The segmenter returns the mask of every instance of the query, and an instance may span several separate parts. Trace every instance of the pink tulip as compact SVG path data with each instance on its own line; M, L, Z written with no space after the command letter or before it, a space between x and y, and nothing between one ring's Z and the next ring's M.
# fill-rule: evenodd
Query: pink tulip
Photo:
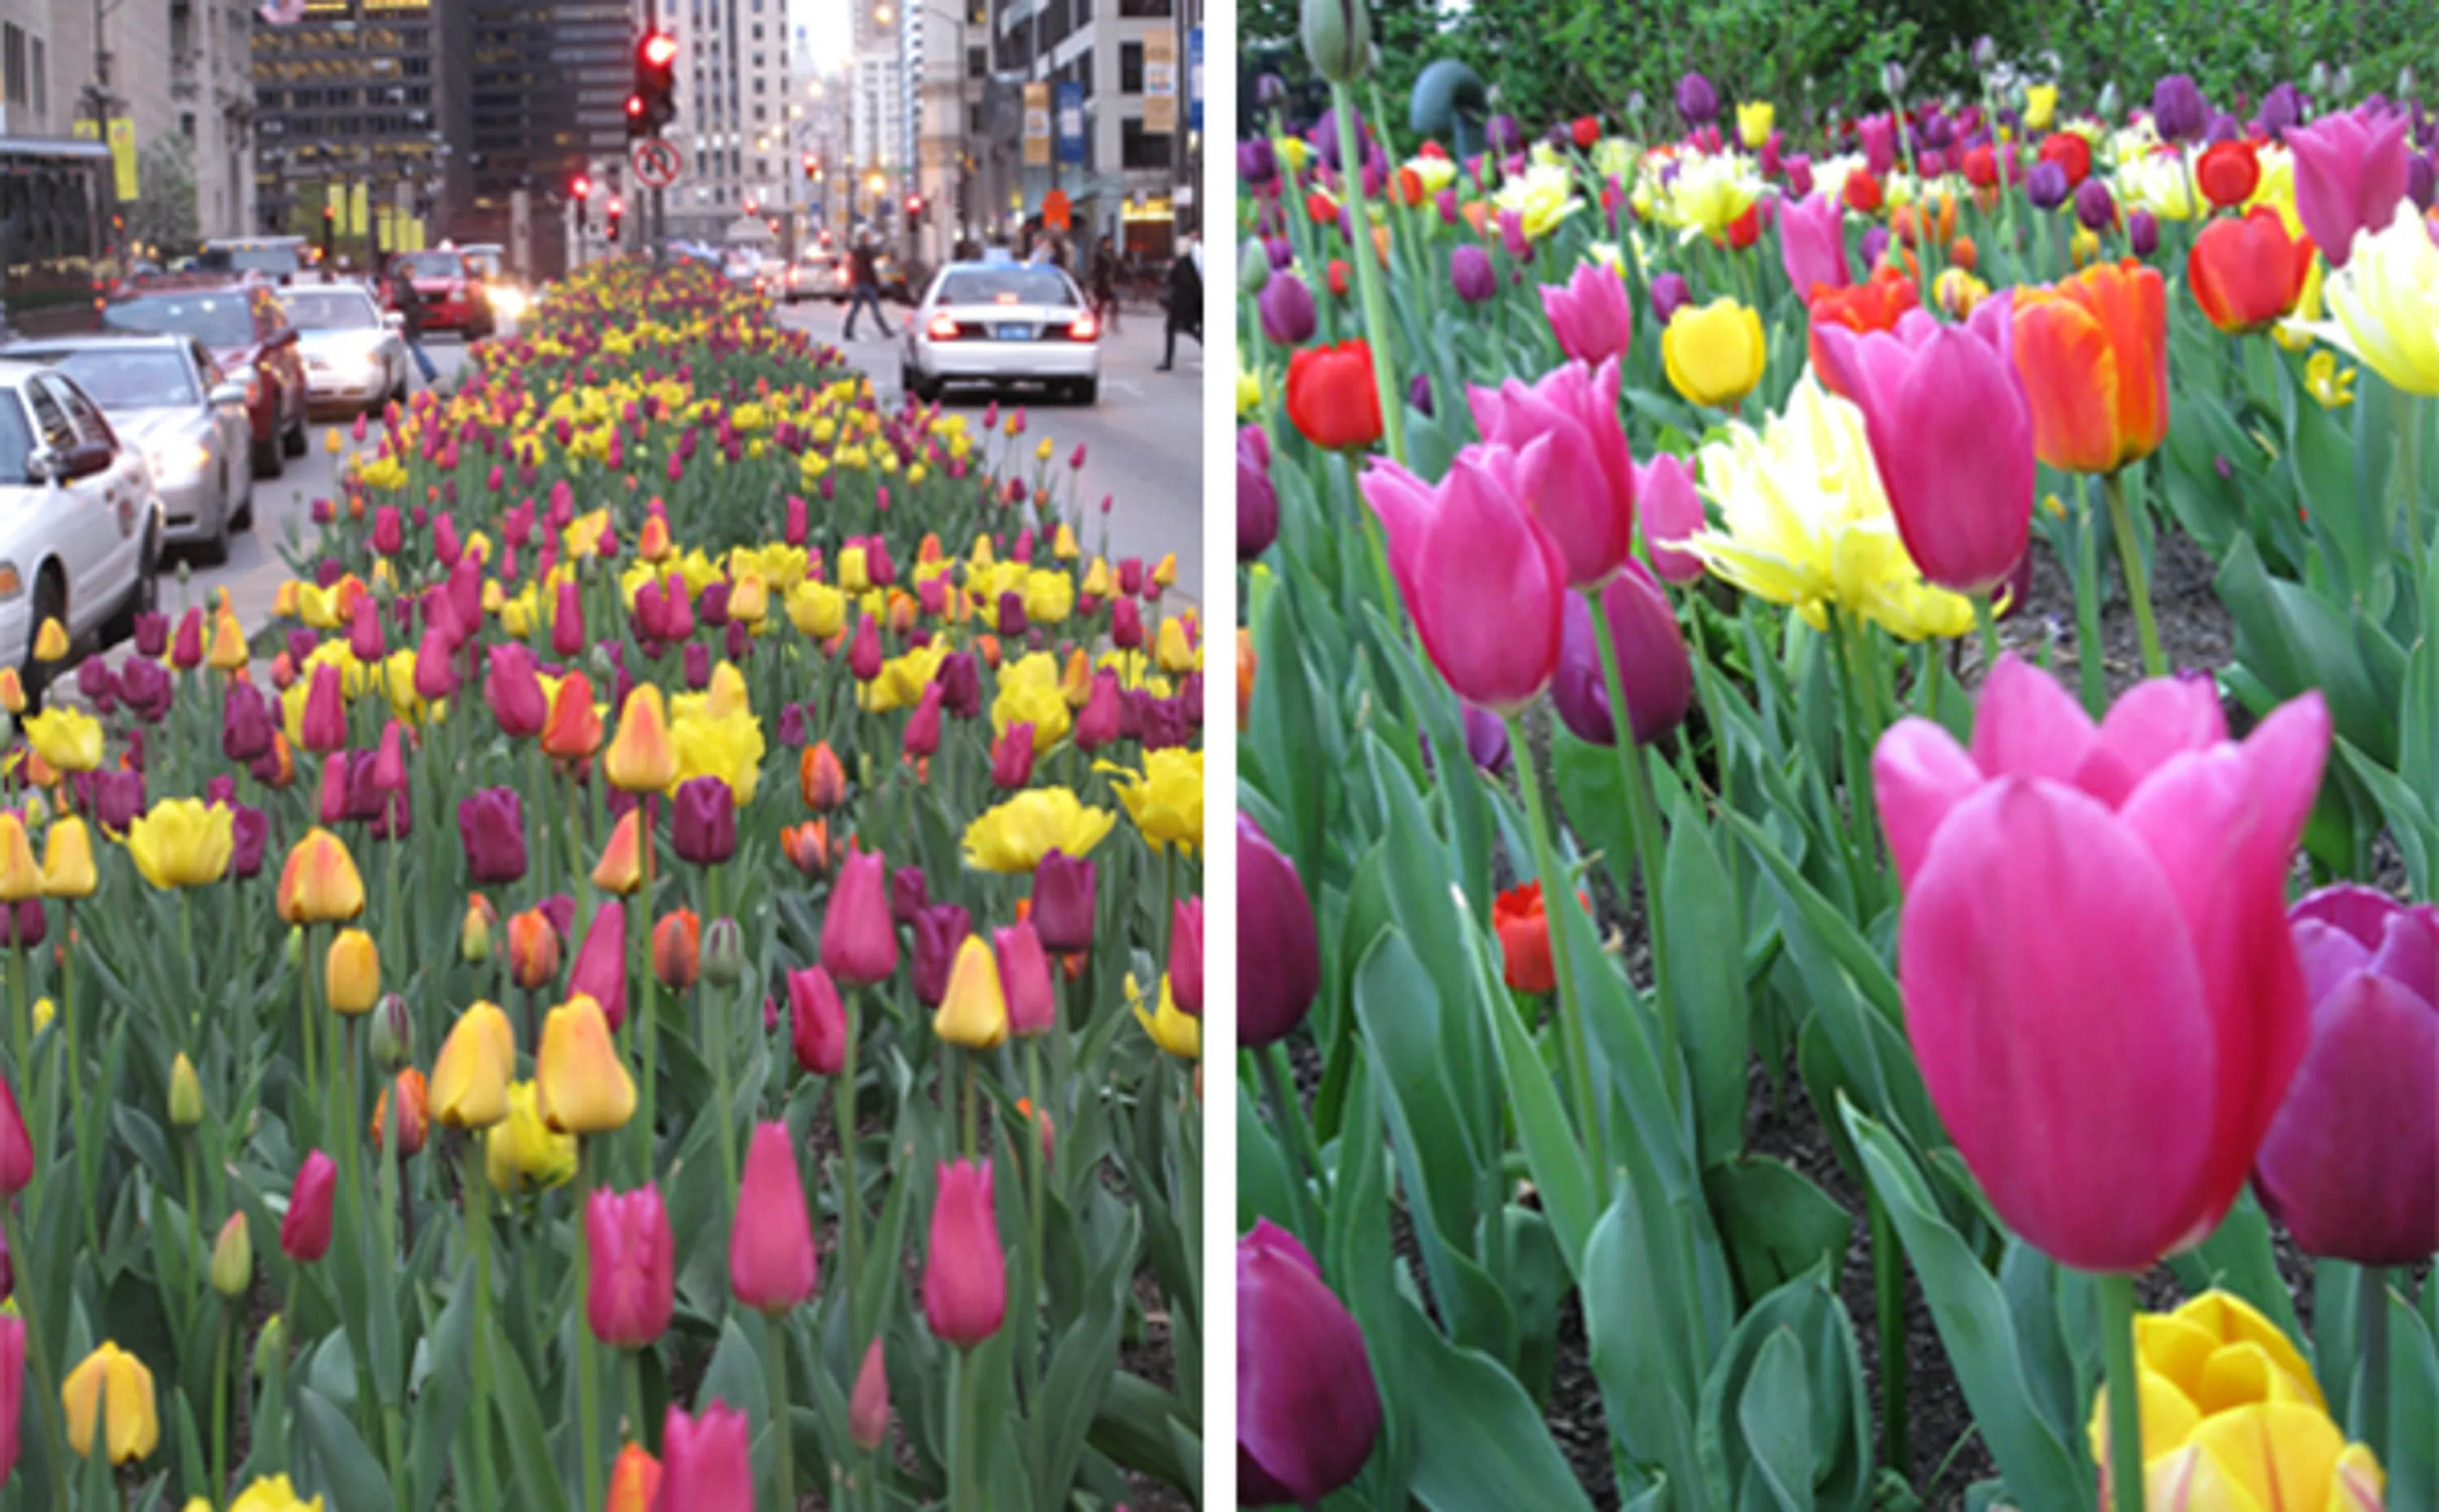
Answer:
M1047 1032L1056 1023L1056 1000L1050 963L1039 935L1031 922L1020 922L1011 927L992 930L994 951L1007 1009L1009 1033L1020 1038Z
M1665 582L1683 583L1700 578L1705 570L1701 559L1679 544L1707 526L1705 512L1689 470L1680 457L1663 453L1638 469L1637 489L1644 543L1653 572Z
M1778 219L1781 258L1789 280L1799 296L1807 300L1815 287L1848 288L1851 278L1843 238L1843 208L1834 196L1799 197L1782 204Z
M563 659L572 659L581 654L585 649L586 633L579 586L574 578L560 582L551 627L553 653Z
M1362 477L1363 494L1387 533L1390 566L1430 658L1460 697L1495 712L1513 713L1545 688L1558 666L1568 573L1559 550L1522 502L1540 495L1547 481L1548 448L1537 445L1521 454L1501 446L1472 446L1459 453L1447 477L1434 489L1392 461L1376 460Z
M792 1047L800 1067L810 1075L835 1076L844 1068L846 1029L843 1002L831 978L823 968L817 965L786 973Z
M379 606L369 594L357 597L351 614L349 649L356 660L369 664L383 661L386 654L385 638L381 625Z
M1633 331L1632 312L1621 276L1595 261L1579 262L1567 285L1540 287L1542 307L1565 355L1591 365L1613 357L1622 358L1629 348Z
M2406 138L2412 116L2401 111L2377 109L2367 104L2350 112L2330 114L2287 133L2286 141L2293 154L2296 212L2331 268L2342 268L2349 260L2357 232L2380 230L2392 223L2398 203L2406 197L2409 155Z
M1264 1218L1238 1241L1237 1250L1238 1463L1240 1502L1259 1505L1289 1503L1313 1506L1355 1478L1371 1456L1382 1425L1382 1408L1362 1329L1322 1276L1321 1268L1300 1241Z
M0 1316L0 1485L5 1485L13 1472L21 1451L22 1413L26 1373L27 1334L24 1318L14 1315Z
M691 1418L672 1401L665 1415L660 1485L652 1512L756 1512L756 1492L750 1449L749 1422L745 1414L716 1399Z
M1692 695L1692 667L1675 614L1662 589L1640 562L1631 561L1602 592L1602 605L1617 643L1617 656L1633 743L1645 746L1665 736L1682 721ZM1607 681L1605 654L1590 607L1579 595L1567 596L1561 659L1553 685L1553 699L1564 723L1578 738L1594 744L1614 745L1616 737Z
M336 1166L327 1154L317 1149L309 1153L294 1183L279 1233L282 1252L292 1260L301 1264L318 1261L329 1250L332 1237L333 1203L337 1175Z
M868 1452L878 1449L886 1437L891 1410L882 1342L877 1337L869 1344L858 1371L849 1400L850 1437L857 1446ZM0 1339L0 1346L5 1346L5 1339Z
M614 1033L622 1026L627 1016L626 908L613 903L595 909L568 976L570 995L588 995L596 1001Z
M655 1186L648 1185L629 1193L595 1190L586 1205L585 1220L590 1267L586 1318L596 1337L614 1348L640 1349L659 1339L668 1326L674 1305L674 1244L663 1201Z
M0 1077L0 1200L13 1198L30 1183L36 1168L36 1160L29 1134L13 1090L5 1077Z
M1870 444L1906 549L1928 580L1962 595L1986 595L2007 579L2027 547L2036 479L2032 418L2012 357L2012 300L2003 295L1983 301L1967 326L1942 324L1919 310L1905 312L1894 332L1857 333L1831 322L1815 325L1814 333L1829 386L1852 399L1863 412Z
M303 745L310 752L326 753L344 747L347 738L346 704L340 671L336 666L328 662L315 665L309 685L302 723Z
M2012 657L2003 657L1985 685L1969 754L1936 724L1910 717L1883 737L1874 759L1875 788L1906 899L1898 929L1898 972L1908 1028L1932 1104L2002 1218L2060 1262L2092 1272L2134 1272L2209 1236L2234 1201L2305 1051L2309 1030L2305 986L2285 920L2284 883L2329 749L2330 719L2317 691L2278 708L2242 744L2231 743L2210 682L2155 679L2124 695L2097 728L2052 679Z
M444 629L436 625L426 631L418 647L414 667L414 686L418 698L436 702L448 698L455 692L458 681L453 662L454 643Z
M742 1175L729 1246L729 1276L738 1301L767 1313L782 1312L812 1298L818 1280L817 1258L801 1180L787 1125L770 1120L757 1125Z
M1525 502L1561 553L1571 586L1589 587L1605 580L1632 553L1635 471L1617 413L1620 375L1615 359L1602 361L1597 371L1578 361L1560 365L1529 387L1512 377L1498 390L1469 387L1466 394L1483 440L1523 453L1537 445L1547 448L1543 488Z
M502 733L515 738L537 737L548 722L548 701L541 685L530 653L521 645L508 643L491 647L484 693Z
M886 863L880 852L851 852L841 867L829 896L820 941L820 961L835 981L851 986L877 984L888 980L897 968L899 950L890 909Z
M989 1163L959 1161L939 1164L921 1293L927 1322L934 1335L963 1349L973 1347L996 1333L1005 1319L1007 1298L1005 1257L997 1236Z

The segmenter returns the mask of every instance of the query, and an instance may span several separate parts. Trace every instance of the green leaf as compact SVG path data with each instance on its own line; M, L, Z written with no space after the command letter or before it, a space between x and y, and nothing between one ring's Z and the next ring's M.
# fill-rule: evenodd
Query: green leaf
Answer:
M1853 1218L1813 1183L1774 1157L1737 1157L1705 1170L1703 1187L1745 1297L1760 1298L1825 1261L1830 1274L1840 1273L1853 1232Z
M2301 1351L2306 1344L2288 1285L2277 1270L2269 1220L2249 1188L2211 1236L2200 1245L2171 1257L2169 1264L2189 1295L2212 1289L2226 1290L2245 1299L2287 1333Z
M2336 731L2382 765L2393 769L2398 757L2397 712L2401 688L2382 684L2358 638L2358 616L2331 604L2301 585L2270 577L2249 540L2238 538L2220 565L2213 586L2235 623L2237 658L2280 701L2317 687L2326 699ZM2363 633L2377 635L2365 620L2359 622Z
M1697 1417L1702 1364L1695 1358L1682 1307L1654 1279L1653 1242L1631 1190L1622 1190L1594 1230L1585 1259L1582 1303L1593 1370L1599 1382L1610 1430L1634 1460L1659 1464L1681 1492L1682 1512L1710 1512L1699 1458Z
M1417 1436L1413 1473L1414 1496L1437 1512L1473 1512L1491 1507L1530 1507L1536 1512L1590 1512L1591 1503L1520 1383L1487 1356L1446 1341L1410 1297L1397 1310L1401 1396L1424 1429Z
M530 1508L567 1506L569 1499L553 1463L548 1435L536 1396L518 1351L508 1348L494 1348L490 1353L494 1367L492 1404L508 1449L510 1463L523 1503Z
M327 1490L333 1504L329 1512L390 1512L393 1493L373 1452L365 1446L345 1414L317 1391L306 1386L296 1393L297 1423L302 1443L319 1468L319 1474L308 1481Z
M1786 1512L1810 1512L1815 1452L1810 1434L1812 1414L1803 1350L1792 1331L1782 1327L1771 1333L1754 1361L1737 1406L1737 1422L1752 1454L1756 1479L1768 1491L1771 1503Z
M1663 867L1664 921L1673 1014L1694 1095L1699 1160L1713 1165L1743 1147L1751 1034L1742 950L1746 930L1736 890L1710 839L1698 803L1682 796L1673 817Z

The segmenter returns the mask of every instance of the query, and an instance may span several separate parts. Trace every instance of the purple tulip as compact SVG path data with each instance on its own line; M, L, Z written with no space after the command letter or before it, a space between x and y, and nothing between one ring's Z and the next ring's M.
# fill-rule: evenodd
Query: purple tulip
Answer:
M0 945L22 946L29 950L42 944L47 936L47 920L43 902L38 898L25 898L12 905L0 904Z
M1291 271L1281 271L1267 283L1256 299L1263 335L1276 346L1295 347L1312 338L1319 321L1312 294L1301 277Z
M1045 853L1037 866L1032 888L1030 919L1045 949L1062 954L1090 950L1095 938L1095 865L1091 860L1073 858L1055 848Z
M1498 278L1488 253L1477 243L1469 241L1459 245L1451 258L1451 275L1452 285L1459 297L1468 304L1480 304L1493 297L1498 290Z
M2151 211L2145 208L2138 208L2128 218L2127 230L2130 250L2136 258L2148 258L2158 250L2160 240L2159 222Z
M1238 431L1236 451L1237 487L1237 545L1239 563L1254 561L1269 549L1279 532L1279 513L1276 493L1270 476L1270 458L1266 433L1260 425L1247 424ZM1131 599L1119 601L1131 606Z
M477 887L518 882L525 877L528 864L520 794L513 788L503 786L478 791L460 801L456 815L472 884Z
M1710 81L1700 72L1689 71L1681 78L1675 87L1674 96L1677 109L1689 127L1700 127L1716 120L1719 110L1718 95Z
M735 802L729 784L721 777L705 775L689 779L679 786L672 803L672 844L680 858L698 865L716 865L732 858L737 843Z
M1783 205L1777 221L1783 267L1799 297L1808 299L1815 287L1846 288L1851 281L1843 238L1843 208L1833 196L1806 197Z
M270 830L269 816L265 810L240 803L232 805L233 844L230 875L240 880L252 878L260 872L267 847Z
M126 705L147 723L156 723L167 715L174 697L174 686L168 672L155 661L130 657L118 677L118 695Z
M1469 756L1479 770L1496 775L1502 775L1513 766L1513 755L1506 723L1492 712L1469 704L1464 707L1465 729Z
M1654 323L1665 329L1677 311L1694 301L1690 286L1682 275L1673 271L1665 271L1653 276L1650 284L1649 294Z
M2329 115L2288 134L2288 144L2293 152L2296 205L2300 219L2332 269L2346 266L2358 232L2384 230L2393 221L2399 202L2407 196L2409 157L2405 137L2411 119L2405 113L2377 110L2368 104L2354 111Z
M1256 189L1267 187L1277 177L1276 158L1271 142L1266 138L1257 137L1238 144L1237 151L1237 166L1239 178L1248 186Z
M1856 123L1866 163L1866 169L1877 179L1885 179L1896 163L1896 125L1887 115L1867 116Z
M2151 102L2151 112L2155 129L2164 140L2179 142L2191 140L2201 133L2207 116L2207 104L2199 88L2190 76L2180 73L2166 76L2157 81Z
M2098 177L2090 177L2076 187L2074 196L2074 214L2079 223L2087 229L2097 232L2108 227L2116 217L2116 205L2106 184Z
M1237 815L1237 898L1238 1045L1257 1049L1284 1039L1303 1022L1320 987L1319 943L1309 898L1292 862L1275 848L1251 816L1241 811Z
M2054 211L2066 201L2071 190L2065 169L2058 163L2044 160L2036 164L2027 171L2024 183L2025 197L2036 208L2045 211Z
M890 876L888 885L889 911L894 924L911 927L929 903L927 877L919 865L909 865L899 869Z
M1684 717L1692 693L1691 665L1675 614L1659 584L1638 561L1631 561L1602 590L1602 604L1615 636L1620 673L1628 703L1629 730L1637 746L1651 743L1675 729ZM1578 738L1599 745L1614 745L1616 737L1607 685L1604 656L1590 608L1579 595L1568 596L1565 638L1552 696L1563 721Z
M1239 1241L1237 1249L1238 1496L1240 1505L1316 1504L1360 1474L1380 1435L1383 1414L1362 1330L1341 1300L1328 1289L1312 1255L1292 1236L1263 1218Z
M962 943L973 932L970 913L962 904L943 903L926 905L914 919L913 984L917 999L926 1007L938 1007L944 997L954 959Z

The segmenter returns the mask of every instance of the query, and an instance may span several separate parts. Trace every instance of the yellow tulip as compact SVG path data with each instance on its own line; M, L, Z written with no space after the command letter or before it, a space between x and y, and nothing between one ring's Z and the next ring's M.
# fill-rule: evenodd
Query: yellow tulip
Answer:
M1080 859L1114 827L1114 812L1083 805L1073 791L1065 788L1026 789L974 819L964 832L966 863L978 869L1007 875L1030 874L1052 848Z
M733 585L727 607L729 616L751 627L757 627L768 614L769 592L768 585L759 574L750 572L739 577Z
M577 1136L553 1131L540 1113L535 1084L526 1081L511 1084L507 1091L507 1112L504 1120L490 1128L484 1136L487 1176L493 1186L505 1193L540 1190L562 1184L574 1176L578 1160Z
M1199 663L1199 654L1195 647L1189 643L1183 622L1177 618L1164 618L1160 623L1154 645L1155 659L1164 671L1182 676L1194 670Z
M380 966L378 950L371 936L361 929L347 929L336 934L327 953L325 989L329 1008L338 1015L354 1016L369 1012L380 995Z
M30 1009L33 1029L38 1035L48 1026L56 1017L57 1009L54 1002L48 995L35 1000Z
M102 730L98 721L79 710L65 705L55 705L23 721L23 732L34 751L52 767L62 773L88 772L99 766L102 756Z
M343 841L326 829L315 827L296 843L287 858L276 891L276 904L281 919L293 925L347 921L363 914L365 897L361 877ZM223 840L228 834L227 809L221 809Z
M56 663L64 659L69 652L70 643L64 627L56 616L45 618L38 631L33 645L33 655L35 660L45 663Z
M1055 658L1043 651L1023 656L1016 665L1003 671L990 713L995 736L1005 736L1010 723L1026 722L1033 725L1033 744L1037 756L1048 753L1068 733L1072 722L1069 707L1060 688L1060 673Z
M1746 149L1757 151L1765 145L1774 126L1774 105L1767 100L1739 103L1736 108L1736 119L1739 140Z
M2233 1293L2209 1291L2169 1313L2140 1316L2135 1326L2144 1467L2149 1504L2210 1512L2273 1512L2280 1507L2326 1512L2377 1512L2384 1496L2383 1473L2366 1446L2347 1444L2302 1355L2278 1327ZM2089 1432L2097 1462L2109 1466L2106 1389L2095 1397Z
M2026 129L2035 133L2048 130L2055 116L2058 89L2054 83L2026 85L2021 115Z
M1138 1000L1133 1009L1135 1016L1154 1043L1164 1052L1187 1059L1199 1059L1201 1040L1199 1017L1183 1012L1175 1003L1170 980L1165 972L1161 979L1157 1012L1148 1012Z
M12 716L21 715L27 703L22 678L16 667L0 667L0 709Z
M1147 842L1157 851L1173 843L1189 851L1200 846L1202 833L1203 792L1203 752L1170 748L1145 753L1145 770L1140 774L1108 763L1095 763L1095 770L1117 774L1116 793Z
M2314 352L2305 364L2305 386L2317 402L2326 409L2343 408L2354 401L2353 384L2358 371L2354 368L2340 370L2334 353L2324 350Z
M677 771L677 757L669 732L665 703L658 686L642 683L629 692L616 731L603 756L603 774L611 784L629 792L660 792L669 788Z
M440 1048L428 1084L427 1110L431 1117L449 1127L467 1130L490 1129L509 1115L509 1080L517 1058L514 1032L507 1014L494 1004L479 1000L461 1014Z
M847 546L838 553L837 573L839 586L849 594L862 594L872 586L866 550L861 546Z
M222 879L230 864L234 847L233 811L224 805L207 805L195 797L157 801L149 812L131 823L126 845L140 872L151 886L163 890L205 885Z
M1078 590L1085 596L1097 599L1106 599L1111 596L1113 586L1113 574L1105 558L1095 557L1089 565Z
M1757 312L1732 298L1723 297L1704 306L1685 309L1671 319L1663 333L1664 366L1673 387L1691 404L1733 410L1761 380L1769 352Z
M1080 556L1080 549L1073 526L1061 522L1054 535L1052 552L1054 559L1062 561L1073 561Z
M283 1474L258 1481L249 1485L230 1505L228 1512L324 1512L324 1499L319 1496L305 1500L295 1492L288 1477Z
M2317 333L2366 365L2395 388L2425 397L2439 397L2439 251L2414 205L2401 201L2390 224L2375 234L2359 234L2349 261L2327 276L2323 293L2335 322L2322 324Z
M639 805L617 821L592 875L594 886L622 898L633 894L642 883L641 823L642 809Z
M40 896L42 876L22 821L12 812L0 812L0 902L14 903Z
M1003 1044L1009 1035L1009 1021L1004 987L992 948L979 936L969 934L960 946L933 1024L937 1039L971 1050L988 1050Z
M623 1128L633 1114L637 1093L612 1041L610 1026L597 1002L580 993L546 1015L536 1060L535 1086L540 1113L554 1131L574 1134L598 1134Z
M79 1453L90 1455L95 1451L98 1425L105 1455L112 1465L121 1465L148 1456L157 1445L159 1432L152 1377L141 1361L106 1341L68 1374L62 1390L69 1444Z
M721 778L729 787L734 802L739 809L751 802L756 793L766 745L758 721L750 712L740 709L720 716L703 715L678 720L670 732L676 765L667 791L672 792L684 782L706 775Z
M1026 574L1022 590L1023 605L1028 620L1040 624L1058 624L1065 621L1072 614L1076 596L1073 579L1063 571L1035 570Z
M65 814L51 825L46 838L41 882L44 897L74 899L92 896L98 886L98 880L88 827L81 817Z
M215 615L212 635L206 654L207 665L223 672L230 672L245 667L249 658L247 645L240 623L234 614L224 611Z

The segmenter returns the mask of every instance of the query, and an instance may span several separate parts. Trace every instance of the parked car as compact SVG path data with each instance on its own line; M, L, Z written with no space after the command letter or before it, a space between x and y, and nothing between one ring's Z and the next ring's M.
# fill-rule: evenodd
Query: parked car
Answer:
M335 282L320 286L299 286L289 291L285 303L300 334L309 400L315 405L349 408L359 413L377 410L392 399L403 402L407 395L409 356L401 329L403 316L382 310L369 289L360 284Z
M34 363L0 357L0 665L18 666L30 708L36 704L57 663L36 663L31 656L36 631L46 618L58 617L75 641L98 631L105 642L132 633L135 617L157 607L156 570L164 532L163 508L140 453L124 443L74 378Z
M516 321L523 317L528 303L528 294L507 265L505 245L495 243L465 243L456 248L474 276L479 280L491 329L501 320Z
M104 329L190 336L202 342L228 378L245 391L252 430L254 473L258 477L278 477L285 456L303 455L308 445L308 387L298 334L270 285L253 277L235 282L211 275L187 275L140 282L107 302L101 314Z
M289 282L312 265L315 257L306 238L294 236L217 239L206 241L194 265L198 271L224 273L258 273L281 283Z
M1096 401L1099 328L1078 285L1060 268L998 262L961 262L949 264L935 276L904 328L903 389L927 401L938 398L947 384L1038 382L1086 404Z
M171 543L193 543L206 565L226 560L230 531L252 524L253 484L247 454L251 439L244 389L229 382L203 345L187 335L104 335L17 343L7 348L6 359L42 364L66 375L97 403L120 441L142 455L164 511L164 539Z
M906 270L894 254L882 250L876 256L875 268L878 286L882 298L904 304L913 304L914 298Z
M783 292L786 302L794 303L809 299L827 299L835 303L844 302L847 294L846 260L840 254L825 249L803 252L788 268Z
M412 283L422 303L421 325L425 332L448 329L461 331L470 341L491 335L493 321L477 279L459 252L453 248L397 253L389 259L392 277L403 274Z

